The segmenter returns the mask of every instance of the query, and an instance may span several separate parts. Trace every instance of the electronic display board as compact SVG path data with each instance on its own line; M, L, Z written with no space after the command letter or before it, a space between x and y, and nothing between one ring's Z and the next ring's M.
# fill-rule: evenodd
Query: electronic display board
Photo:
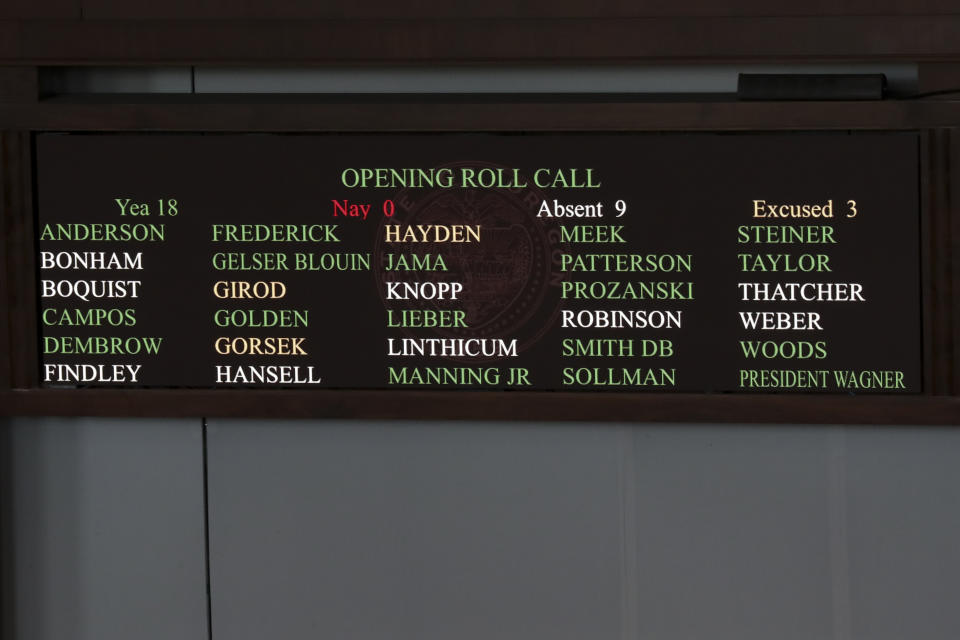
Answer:
M921 393L918 133L895 133L497 134L37 134L37 249L41 387L378 389L798 393Z

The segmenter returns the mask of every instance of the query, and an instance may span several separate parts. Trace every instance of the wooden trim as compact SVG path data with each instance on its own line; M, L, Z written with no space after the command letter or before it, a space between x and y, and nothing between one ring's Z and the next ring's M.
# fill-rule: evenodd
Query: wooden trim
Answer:
M950 239L943 258L946 275L943 287L948 297L946 320L950 342L943 347L952 354L951 384L948 392L960 397L960 320L960 199L955 195L960 187L960 130L952 129L947 158L948 163L943 174L943 180L949 184L947 207L949 214L946 220L947 226L943 230L944 237Z
M950 263L943 261L958 238L947 234L952 213L943 177L951 165L954 177L959 163L950 163L949 154L957 154L957 136L943 129L923 135L924 260L935 260L941 268L924 272L925 338L924 395L913 396L620 394L576 393L249 390L40 390L37 386L36 326L26 326L36 313L22 314L13 334L19 338L14 392L0 393L0 415L230 416L235 417L458 419L623 421L770 422L897 424L957 424L960 420L960 399L931 394L957 393L952 356L940 352L957 346L952 301L960 300L959 277L949 278ZM370 99L298 100L237 102L222 96L219 101L175 100L149 104L115 104L97 99L85 104L45 102L32 106L0 106L0 123L23 116L38 129L105 131L342 131L473 130L603 131L868 129L927 129L932 122L960 122L960 101L945 100L860 103L617 102L553 101L549 98L510 103L506 98L449 98L423 104L423 98L399 97L392 102ZM32 223L28 188L21 198L17 268L21 308L36 308ZM28 133L4 133L23 154L30 151ZM29 154L19 164L20 185L29 177ZM23 307L26 294L34 297Z
M553 421L807 423L834 424L960 424L960 398L923 396L757 395L631 394L516 392L321 391L305 392L294 390L120 390L88 389L80 390L23 390L0 392L0 415L175 417L201 416L216 417L343 419L411 419Z
M906 2L902 0L816 0L781 2L766 0L727 0L720 4L713 0L608 0L599 4L592 0L500 0L472 3L443 0L419 0L415 3L404 3L393 0L328 0L324 2L280 1L239 2L235 0L209 0L199 3L188 0L168 0L164 2L149 0L84 0L84 17L91 20L209 19L213 20L242 19L398 19L403 20L441 18L475 19L494 18L578 18L599 16L615 18L679 16L721 17L758 15L771 16L864 15L929 15L958 13L958 6L951 0L925 0L921 2Z
M34 103L38 100L39 94L38 69L34 67L0 67L0 103Z
M81 0L4 0L0 5L0 20L24 20L47 19L78 19L82 18Z
M926 132L921 142L921 243L923 294L924 389L935 395L949 394L952 384L953 369L952 332L950 306L949 250L950 204L949 157L953 132L947 128Z
M937 91L951 90L960 88L960 64L956 63L930 63L918 65L918 92L923 93Z
M0 390L12 388L12 374L14 367L12 356L12 337L10 323L12 294L9 275L18 272L18 266L11 254L14 219L12 212L13 191L10 182L12 172L7 171L5 137L10 134L0 132L0 304L2 308L0 312Z
M10 374L6 386L17 388L28 388L38 385L38 371L37 310L32 190L32 156L31 133L20 131L0 131L0 178L3 194L3 225L6 248L6 308L4 312L9 316L7 349Z
M284 64L415 63L435 65L445 63L542 63L546 64L642 62L752 62L881 61L948 62L960 59L960 15L779 17L763 15L738 17L580 18L552 18L333 20L293 20L271 21L239 20L109 20L0 22L0 65L86 64Z
M43 101L35 105L0 105L0 128L38 131L173 131L248 132L457 131L619 131L885 130L951 127L960 122L960 100L889 100L874 102L740 102L724 98L701 102L675 98L658 101L638 101L616 96L591 102L575 96L543 96L538 98L397 96L381 100L357 96L332 96L327 99L305 96L274 96L269 99L235 96L183 96L140 101L136 96L114 96L75 102Z
M934 219L943 208L939 206L942 201L938 187L942 182L936 178L942 170L942 154L937 153L943 146L940 142L944 132L927 130L920 136L920 236L922 317L921 322L922 348L922 368L923 388L925 392L936 394L941 375L936 364L939 360L935 347L937 340L934 335L937 324L933 319L938 290L934 283L934 270L931 259L926 259L926 254L934 251L937 243Z

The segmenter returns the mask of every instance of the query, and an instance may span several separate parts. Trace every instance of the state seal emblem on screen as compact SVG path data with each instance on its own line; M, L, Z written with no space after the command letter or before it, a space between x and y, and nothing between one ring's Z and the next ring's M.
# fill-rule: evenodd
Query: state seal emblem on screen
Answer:
M457 185L402 189L393 196L395 215L382 217L374 252L374 270L377 288L388 310L423 310L422 318L436 317L429 312L463 312L460 322L441 322L421 330L443 338L491 338L516 339L519 352L533 346L550 328L559 314L562 246L559 224L536 216L545 195L515 170L484 162L456 162L439 166L456 172L472 171L478 178L476 187Z

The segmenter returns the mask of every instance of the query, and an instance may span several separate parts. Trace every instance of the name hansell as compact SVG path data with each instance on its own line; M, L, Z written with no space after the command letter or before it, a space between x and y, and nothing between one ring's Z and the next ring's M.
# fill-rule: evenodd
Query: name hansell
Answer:
M320 376L316 374L313 366L285 365L236 366L226 365L216 365L216 383L236 385L271 384L289 385L302 384L318 384L322 381Z

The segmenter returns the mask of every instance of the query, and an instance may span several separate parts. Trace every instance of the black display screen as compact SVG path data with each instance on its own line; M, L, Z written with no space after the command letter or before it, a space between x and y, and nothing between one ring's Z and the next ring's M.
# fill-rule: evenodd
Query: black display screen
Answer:
M41 385L45 387L220 387L800 393L916 393L921 391L921 326L918 169L919 138L916 133L512 134L171 135L37 135L38 225Z

